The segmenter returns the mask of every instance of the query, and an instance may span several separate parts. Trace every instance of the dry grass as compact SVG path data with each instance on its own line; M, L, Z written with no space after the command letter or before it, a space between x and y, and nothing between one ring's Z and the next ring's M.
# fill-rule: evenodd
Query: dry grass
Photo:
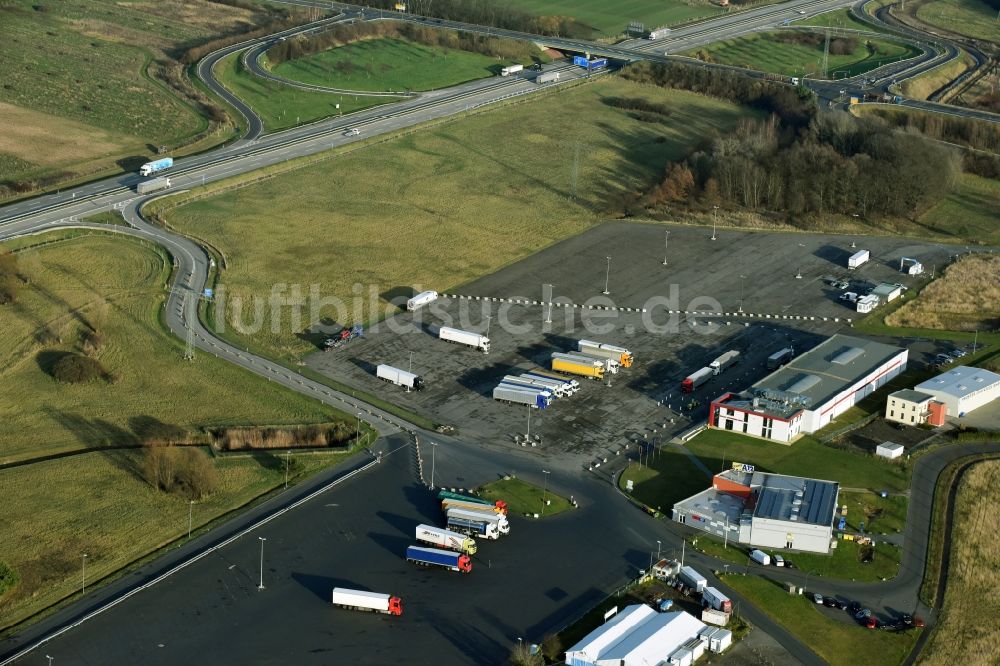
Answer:
M961 663L965 666L998 664L996 643L1000 640L1000 600L994 592L1000 567L1000 551L996 547L996 535L1000 528L1000 514L994 509L1000 500L1000 460L977 463L966 473L956 497L951 557L941 621L924 653L922 666L948 666Z
M139 140L120 134L115 134L68 119L0 102L0 117L4 117L5 129L0 134L0 153L7 153L26 161L45 166L55 166L77 160L86 160L99 156L122 153L128 150L142 150L144 146Z
M886 318L886 323L891 326L963 331L996 328L1000 319L1000 256L980 254L963 257L947 269L942 277L926 287L916 300L903 306Z
M913 78L905 80L901 85L901 91L904 96L914 99L926 99L931 94L960 75L972 64L972 57L963 51L960 57Z

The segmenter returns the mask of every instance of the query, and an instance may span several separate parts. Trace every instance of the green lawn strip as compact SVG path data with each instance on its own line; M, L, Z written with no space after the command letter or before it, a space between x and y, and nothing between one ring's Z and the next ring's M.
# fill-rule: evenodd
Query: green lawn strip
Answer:
M958 186L952 194L930 208L918 218L918 222L929 231L947 237L952 242L966 242L971 244L1000 245L1000 225L996 224L996 212L1000 207L1000 181L965 173L959 180Z
M803 76L822 77L821 67L824 45L822 41L817 44L805 44L782 40L795 36L793 32L761 33L714 43L685 53L692 56L702 52L708 53L714 62L791 76ZM884 40L857 37L857 45L850 54L829 54L827 73L832 78L843 78L857 75L889 63L918 55L918 51L910 46ZM874 52L869 51L868 44L872 45Z
M839 9L814 16L793 21L791 25L827 28L838 28L893 34L891 30L882 27L878 25L868 23L855 17L850 9Z
M1000 44L1000 24L997 20L997 9L989 4L980 0L936 0L919 5L916 11L916 17L924 23L941 28L946 31Z
M175 426L197 438L199 428L257 424L292 425L354 419L314 400L279 387L209 354L198 354L194 364L183 359L184 346L160 322L170 261L163 252L144 243L97 233L25 239L2 247L20 247L19 268L32 279L20 292L18 302L0 331L0 459L6 462L96 447L139 444L152 429ZM115 378L76 385L58 384L43 368L45 355L79 352L82 336L95 327L106 339L96 357ZM39 408L23 409L23 396L30 393Z
M496 480L486 484L477 489L477 493L483 498L491 501L502 500L507 503L510 514L539 514L542 518L552 516L571 509L572 505L568 499L554 493L551 490L514 478ZM548 504L543 503L543 490L545 500Z
M142 450L106 450L0 470L0 478L9 498L0 509L0 520L5 526L5 537L0 544L0 561L6 562L21 577L17 586L0 600L0 614L6 629L61 602L77 599L81 581L82 553L87 553L87 588L143 561L151 554L186 539L189 513L195 532L284 485L284 458L269 451L256 455L225 456L213 460L219 479L218 489L211 496L190 506L185 498L156 491L141 478ZM345 459L346 454L326 453L302 453L292 456L291 481L296 482Z
M660 448L649 465L640 467L638 463L630 463L620 476L619 485L622 490L627 492L628 482L633 481L633 489L630 494L644 504L658 511L669 513L673 504L709 488L712 482L702 470L684 452L666 448Z
M905 495L889 495L884 498L878 493L868 491L860 492L842 490L840 494L840 506L846 505L848 509L846 524L849 530L858 531L862 528L860 523L864 521L864 533L869 534L880 535L897 533L902 531L906 521L908 501Z
M623 193L640 189L660 178L668 161L683 155L707 135L732 126L749 112L726 103L692 94L641 86L609 77L567 89L556 89L513 106L485 111L388 138L371 139L378 149L362 148L248 186L192 201L163 213L168 225L181 233L206 241L227 258L221 281L230 296L245 299L269 293L273 284L318 285L324 300L344 305L323 307L318 316L348 325L355 321L375 322L398 310L380 295L402 285L444 290L492 272L603 220L600 210ZM295 328L286 307L276 333L269 324L257 333L239 336L294 364L318 348L301 334L308 321ZM668 106L663 122L644 122L607 103L608 99L636 97ZM355 283L363 287L363 310L358 318L353 308ZM369 310L367 288L375 288L374 308ZM579 118L567 133L564 118ZM447 250L457 244L466 249L461 254ZM331 207L331 192L336 192L337 206ZM404 254L395 250L403 244L410 249Z
M275 74L284 78L305 83L343 89L378 91L425 91L447 87L473 80L498 75L504 63L487 55L454 49L449 50L417 43L400 38L382 38L360 41L282 63L273 68Z
M234 54L223 59L216 65L215 72L218 79L227 88L250 106L263 120L266 132L273 132L337 115L346 115L356 111L398 101L404 98L388 97L370 97L330 93L312 92L258 77L244 70L239 54Z
M846 487L902 491L908 487L909 472L905 467L869 456L825 446L807 435L787 446L716 429L705 430L686 445L700 458L710 470L722 470L723 460L727 466L733 461L757 465L757 470L804 477L835 481Z
M97 224L104 224L116 226L128 226L121 214L111 211L106 211L81 218L80 223Z
M604 36L614 36L623 33L631 21L641 21L647 29L669 25L675 25L722 13L725 9L713 3L705 1L685 2L678 0L623 0L613 3L600 0L512 0L511 5L536 15L551 16L571 16Z
M882 666L902 663L912 648L918 636L917 630L906 632L873 631L865 629L852 620L840 621L828 618L809 597L789 594L779 586L767 580L754 576L742 576L730 575L725 578L725 583L741 594L762 611L780 624L815 651L822 658L833 666Z
M829 555L768 549L761 549L771 554L779 553L803 573L834 579L872 582L890 579L897 574L900 561L900 550L891 544L876 543L874 556L871 562L860 562L859 557L859 545L855 542L841 539ZM750 547L731 542L727 545L716 537L704 534L687 538L692 547L704 553L732 563L731 571L737 571L748 564ZM772 568L776 572L780 572L781 568Z

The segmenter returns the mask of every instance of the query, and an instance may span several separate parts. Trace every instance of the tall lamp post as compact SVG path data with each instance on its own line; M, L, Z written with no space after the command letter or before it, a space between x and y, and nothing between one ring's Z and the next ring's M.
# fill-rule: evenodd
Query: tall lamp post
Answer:
M606 277L606 282L604 291L602 293L605 295L610 295L609 286L610 266L611 256L606 257L607 262Z
M193 508L194 500L189 500L189 514L188 537L189 541L191 537L192 528L193 514Z
M547 479L550 472L543 469L542 472L544 476L543 479L543 488L542 505L541 514L544 515L544 510L546 505L547 483Z
M82 590L81 595L85 594L86 590L86 563L88 555L87 553L82 553Z
M260 543L260 576L259 580L258 591L261 591L265 589L263 582L263 557L264 543L267 539L264 537L259 537Z
M670 232L669 230L665 230L665 250L664 259L662 263L663 266L667 266L668 264L667 258L668 244Z
M545 323L552 324L552 291L555 286L551 284L547 284L549 290L547 299L548 303L548 313L546 318Z
M717 211L719 207L718 205L713 205L713 232L710 240L714 241L717 240L716 227L717 229Z
M435 455L436 451L437 443L431 442L432 448L432 463L431 486L432 491L435 487Z

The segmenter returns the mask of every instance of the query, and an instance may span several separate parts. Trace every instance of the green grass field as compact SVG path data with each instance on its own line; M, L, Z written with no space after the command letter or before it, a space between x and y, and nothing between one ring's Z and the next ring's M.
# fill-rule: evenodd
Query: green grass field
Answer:
M468 81L498 75L504 63L486 55L454 49L446 50L412 42L399 38L382 38L356 42L313 55L284 62L273 68L274 73L288 79L316 85L355 90L386 91L424 91L447 87Z
M31 279L15 305L5 307L0 335L0 461L7 462L69 451L135 443L159 423L189 428L233 424L276 425L337 420L337 412L321 404L282 389L211 356L199 353L194 363L183 361L183 345L162 327L159 320L169 265L162 254L137 242L98 235L51 243L18 252L20 270ZM107 338L98 360L118 379L75 385L59 384L42 369L47 355L79 349L82 333L95 326ZM20 242L39 243L38 238Z
M872 562L860 562L859 557L859 547L856 542L840 540L836 549L832 550L830 555L795 552L782 552L784 558L793 562L796 569L814 576L856 581L874 582L893 578L898 572L900 557L900 550L891 544L877 543ZM732 563L737 566L731 570L737 571L748 563L749 549L746 545L730 543L727 545L717 537L706 535L698 535L688 539L693 547L707 554Z
M760 33L714 43L685 54L692 56L706 52L713 62L791 76L809 76L815 78L823 78L825 74L821 70L824 46L822 40L817 44L796 43L779 39L795 36L790 32ZM832 79L843 78L857 75L889 63L918 55L915 49L891 41L859 39L852 53L841 55L829 54L827 76ZM868 48L867 43L872 45L873 51Z
M337 115L342 115L403 99L392 97L370 97L314 92L307 91L260 78L245 71L239 58L230 55L217 65L215 71L217 77L226 87L253 108L262 118L266 132L272 132Z
M658 451L650 465L641 467L636 463L630 463L620 476L619 485L622 490L626 490L628 481L632 481L634 485L631 493L635 498L648 506L661 511L669 511L673 504L710 487L711 480L685 453L664 447Z
M283 461L267 454L257 457L231 457L215 460L219 481L217 492L190 508L186 499L153 490L137 473L142 461L140 452L116 450L90 453L3 470L0 474L5 499L0 508L0 522L5 532L0 544L0 561L6 562L22 577L19 584L0 600L0 628L9 627L80 591L83 553L87 553L87 574L88 586L177 539L186 539L190 509L194 530L284 483ZM302 477L345 458L343 454L296 455L295 473ZM179 393L173 397L185 402Z
M147 154L149 146L171 145L184 141L206 127L206 121L164 84L146 73L147 64L184 44L198 43L252 20L253 12L199 0L177 3L159 3L146 0L125 3L112 0L7 0L0 4L0 59L4 64L0 116L5 116L5 131L0 138L0 181L46 177L60 172L91 173L114 166L117 159Z
M744 595L759 608L809 646L828 663L834 666L883 666L902 663L917 639L917 630L904 633L868 630L852 621L842 622L829 618L806 596L790 595L772 582L753 576L740 576L730 575L725 578L725 583Z
M904 467L867 456L825 446L810 437L803 437L790 446L786 446L712 428L700 434L686 444L711 470L722 470L723 459L728 464L734 461L753 464L763 471L836 481L844 487L895 490L905 490L908 486L908 474Z
M1000 227L997 223L997 210L1000 210L1000 181L984 178L966 173L960 179L958 188L949 196L931 208L918 219L920 223L934 232L988 245L1000 244Z
M891 495L885 498L874 492L841 491L839 503L848 507L847 520L847 527L852 530L860 530L860 522L864 522L865 534L890 534L902 531L905 525L908 503L907 498L902 495Z
M597 0L512 0L511 5L534 14L548 16L570 16L591 27L597 34L614 36L624 32L631 21L640 21L649 29L662 26L673 25L723 13L725 9L707 0L625 0L613 3Z
M500 499L507 502L510 515L539 514L541 518L552 516L566 511L572 508L569 500L541 486L532 484L516 478L498 480L484 485L478 489L479 495L486 499L493 501ZM545 500L549 503L543 507L543 491Z
M839 9L803 19L793 21L793 25L798 25L816 27L823 27L840 28L873 32L888 32L878 27L855 18L849 9Z
M703 137L731 128L749 112L727 103L694 94L646 87L611 78L550 93L500 110L489 110L384 141L377 150L365 148L251 186L193 202L165 213L170 226L210 242L225 254L228 267L221 280L230 295L249 303L254 296L269 295L273 284L301 285L306 294L314 283L324 299L336 298L344 305L320 307L317 314L338 321L377 320L388 306L386 294L401 287L419 286L442 290L484 275L600 221L606 202L625 190L642 189L662 174L667 163L682 156ZM292 361L316 347L298 336L309 322L292 323L285 307L277 334L270 328L243 337L267 353ZM658 101L671 107L669 122L643 123L601 99L631 96ZM354 284L359 286L365 304L372 288L378 308L353 311ZM237 313L229 307L226 330L237 332Z
M935 0L918 5L916 12L917 18L924 23L941 28L947 31L1000 44L1000 21L998 21L997 11L981 0Z

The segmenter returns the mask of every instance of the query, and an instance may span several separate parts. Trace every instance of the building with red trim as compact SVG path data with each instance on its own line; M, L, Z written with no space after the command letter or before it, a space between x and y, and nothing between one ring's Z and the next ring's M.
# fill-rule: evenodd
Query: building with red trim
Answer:
M837 334L768 375L743 393L725 393L711 403L708 426L789 444L803 434L810 434L820 429L905 370L908 356L906 349L857 337Z

